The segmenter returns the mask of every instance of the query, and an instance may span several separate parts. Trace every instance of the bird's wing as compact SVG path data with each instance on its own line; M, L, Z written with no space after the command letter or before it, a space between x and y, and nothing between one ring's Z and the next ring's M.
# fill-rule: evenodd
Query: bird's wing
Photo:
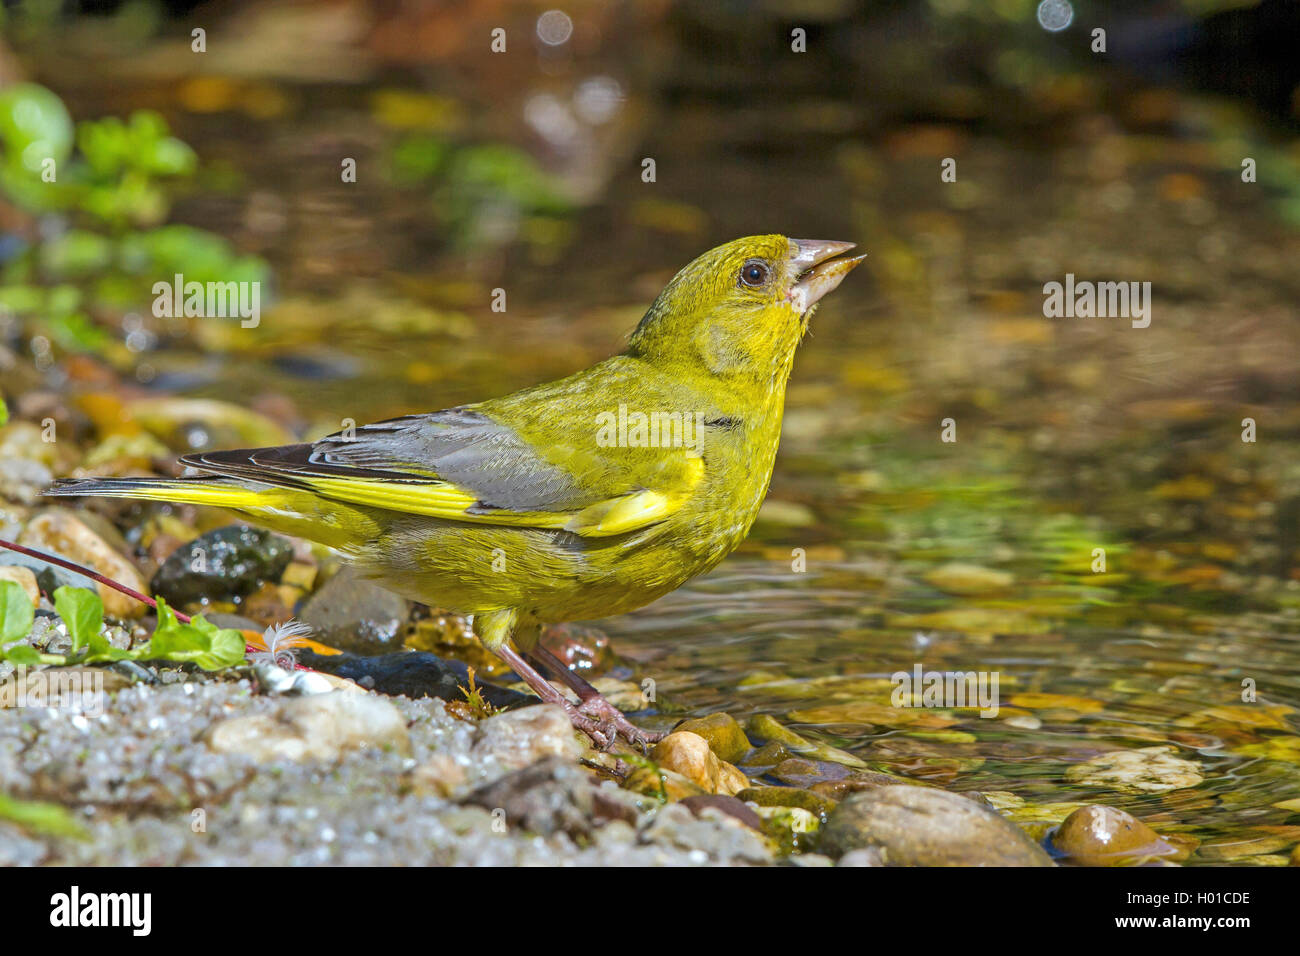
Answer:
M514 429L470 406L428 414L408 416L339 432L313 443L204 453L182 457L182 463L223 475L300 489L340 501L458 521L570 531L585 537L603 537L640 529L668 517L684 503L704 474L703 460L674 448L651 457L628 455L626 449L596 447L593 430L569 445L550 443L547 457ZM584 485L574 472L595 480L599 494Z

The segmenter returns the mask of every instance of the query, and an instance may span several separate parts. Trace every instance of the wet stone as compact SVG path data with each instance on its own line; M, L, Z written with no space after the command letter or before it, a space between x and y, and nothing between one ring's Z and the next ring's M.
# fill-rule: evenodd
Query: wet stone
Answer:
M545 758L555 756L576 760L583 751L569 718L558 705L541 704L495 715L478 723L472 755L475 759L494 758L500 766L510 769L520 769Z
M698 817L707 809L712 809L731 817L756 830L763 831L763 822L759 815L742 800L732 796L717 794L689 796L679 802Z
M1101 754L1066 770L1065 779L1072 783L1112 790L1123 793L1160 793L1199 785L1204 778L1196 762L1176 756L1173 746L1156 746L1131 750L1119 750Z
M836 858L860 849L876 849L887 866L1053 866L1047 854L1026 834L995 811L962 796L935 789L910 786L892 786L850 796L835 809L822 830L818 850Z
M683 731L674 731L654 746L651 756L662 768L679 773L707 792L733 795L749 786L748 778L734 766L718 759L709 748L708 741L696 734Z
M1186 852L1164 840L1147 825L1123 810L1103 805L1082 807L1069 815L1051 836L1053 848L1070 862L1090 866L1130 865L1160 858L1177 858L1186 856Z
M210 531L180 546L170 554L155 574L151 583L152 590L173 605L185 605L205 601L231 600L252 594L264 581L278 581L293 556L292 544L284 537L262 529L244 525L231 525Z
M402 631L409 615L410 605L405 599L360 576L354 569L344 567L333 576L306 601L299 614L299 619L312 626L315 640L332 647L362 655L376 655L398 650L402 645Z
M559 756L551 756L513 772L471 792L462 803L483 808L493 815L494 822L545 836L561 832L573 835L587 834L591 829L594 813L594 786L589 776L571 761Z
M215 752L244 754L259 762L317 760L335 760L346 751L371 746L406 752L410 747L405 722L400 713L383 698L346 691L336 691L312 696L289 699L276 712L228 718L213 725L207 733L207 743Z
M41 550L55 553L96 571L103 575L139 592L147 591L147 585L135 566L77 516L63 509L49 509L31 521L19 539L19 543ZM103 602L105 614L111 617L122 619L142 616L146 609L144 604L100 583L96 588ZM71 582L85 587L85 579L75 575ZM10 561L6 558L7 563L23 565L27 562Z
M739 762L752 748L749 741L739 723L727 713L719 712L702 717L689 719L681 722L674 730L694 733L704 738L715 755L721 760L733 763Z
M309 650L299 651L298 659L304 666L351 680L360 686L387 695L413 698L438 697L446 701L465 700L464 688L469 688L469 668L465 663L441 658L428 652L401 651L373 656L360 656L348 653L335 655L317 654ZM487 703L499 709L526 703L531 697L512 690L484 682L476 678L475 685Z
M748 787L735 795L742 801L754 803L761 807L794 807L808 811L820 817L826 817L836 806L835 800L809 790L793 787Z

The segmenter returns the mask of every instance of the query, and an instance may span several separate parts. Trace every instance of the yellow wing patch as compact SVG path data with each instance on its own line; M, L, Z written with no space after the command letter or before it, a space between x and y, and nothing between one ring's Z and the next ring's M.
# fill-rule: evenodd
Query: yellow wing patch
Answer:
M470 511L480 501L476 495L450 483L442 482L407 484L360 479L312 476L304 479L314 491L326 497L388 510L456 521L545 529L566 530L585 537L613 536L642 528L667 518L681 507L704 475L703 459L686 459L685 472L678 488L668 493L651 490L641 490L594 503L579 511L532 511L495 508Z

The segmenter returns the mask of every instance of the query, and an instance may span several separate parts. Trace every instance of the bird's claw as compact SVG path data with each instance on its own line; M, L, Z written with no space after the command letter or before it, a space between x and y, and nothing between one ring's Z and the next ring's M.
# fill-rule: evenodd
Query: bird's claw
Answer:
M644 753L648 752L650 745L662 739L664 735L639 728L633 724L603 696L595 696L583 701L577 710L580 715L599 721L602 731L611 741L617 736L621 736Z

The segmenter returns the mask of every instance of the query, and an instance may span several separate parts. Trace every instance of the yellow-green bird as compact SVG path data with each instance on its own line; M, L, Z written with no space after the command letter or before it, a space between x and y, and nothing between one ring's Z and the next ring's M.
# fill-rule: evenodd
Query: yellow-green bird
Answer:
M376 582L415 601L472 615L476 632L544 700L560 705L597 744L611 746L617 734L642 745L656 737L638 728L537 642L543 624L621 614L647 604L718 564L746 536L769 486L781 428L784 396L795 353L816 304L866 256L842 257L854 244L766 235L737 239L701 255L673 277L638 324L625 351L574 375L496 399L367 425L309 443L187 455L180 461L217 477L60 481L49 495L98 495L195 503L233 509L268 527L327 545ZM572 706L509 642L575 689L582 703Z

